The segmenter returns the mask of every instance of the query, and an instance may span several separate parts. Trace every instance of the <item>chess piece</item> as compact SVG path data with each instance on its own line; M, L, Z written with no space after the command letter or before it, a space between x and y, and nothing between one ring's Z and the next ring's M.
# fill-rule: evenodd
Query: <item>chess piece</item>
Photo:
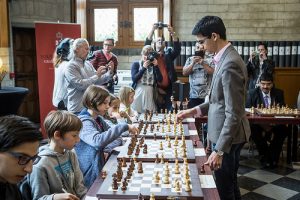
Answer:
M177 158L178 158L178 152L176 147L175 146L174 153L174 157Z
M191 189L189 180L186 180L185 189L186 192L191 192Z
M149 200L155 200L155 197L153 193L151 193Z
M175 191L179 193L181 191L180 184L179 180L177 178L175 181Z
M159 150L163 150L163 144L161 140Z
M147 154L147 144L144 144L143 153L143 154Z
M159 157L157 153L156 156L155 163L159 163L160 161L159 162Z
M178 136L176 135L174 142L174 146L178 146Z
M106 170L102 170L101 173L101 178L104 179L106 178L107 174Z
M169 177L170 176L164 175L163 182L165 184L170 184Z
M117 179L116 177L113 178L112 189L114 190L118 190L118 186Z
M139 161L138 166L138 173L143 173L142 161Z
M178 165L178 161L176 158L175 162L175 166L174 173L176 174L180 174L179 163Z
M122 167L127 167L126 161L124 156L122 159Z
M200 172L201 173L205 173L205 169L204 165L205 164L201 165Z
M127 182L124 180L122 183L121 189L123 190L121 191L126 191L127 189Z
M139 200L144 200L144 198L142 194L140 193L139 192L138 199Z
M161 159L160 163L163 164L164 162L164 154L161 154Z
M154 180L157 185L160 181L159 171L156 171L155 174L155 180Z
M171 140L169 138L168 142L168 146L166 147L171 148Z

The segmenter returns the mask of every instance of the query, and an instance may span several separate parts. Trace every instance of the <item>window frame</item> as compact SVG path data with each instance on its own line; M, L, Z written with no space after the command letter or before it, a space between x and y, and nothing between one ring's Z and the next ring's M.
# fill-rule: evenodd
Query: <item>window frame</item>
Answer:
M158 20L163 22L163 0L151 0L147 1L129 0L89 0L87 3L87 37L91 45L98 46L103 46L103 41L99 42L94 40L95 36L94 30L94 9L117 8L118 10L118 42L116 42L116 48L135 48L140 47L144 45L144 41L134 41L134 33L133 8L151 8L155 7L158 8ZM126 28L119 25L125 21L131 23L131 27Z

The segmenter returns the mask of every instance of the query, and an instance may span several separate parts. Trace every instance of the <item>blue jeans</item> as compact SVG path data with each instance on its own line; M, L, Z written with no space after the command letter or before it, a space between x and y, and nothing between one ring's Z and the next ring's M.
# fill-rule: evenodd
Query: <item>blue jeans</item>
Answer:
M240 200L241 196L237 180L237 173L239 166L239 164L240 152L244 144L245 143L242 143L238 144L233 144L231 148L229 153L224 153L223 158L222 165L220 169L214 171L215 176L216 180L216 184L221 200ZM215 145L214 143L212 147L214 149Z

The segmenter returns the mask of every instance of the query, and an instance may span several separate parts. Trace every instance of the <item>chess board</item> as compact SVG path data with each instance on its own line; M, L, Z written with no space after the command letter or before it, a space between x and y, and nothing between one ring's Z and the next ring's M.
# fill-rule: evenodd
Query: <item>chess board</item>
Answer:
M157 114L153 114L150 120L148 119L150 118L145 119L145 115L143 114L140 115L138 119L138 121L147 121L149 123L157 123L158 121L162 121L167 122L167 120L170 120L171 123L174 123L176 116L176 114L171 113L165 114L159 113ZM185 119L181 122L183 123L187 123L189 122Z
M117 159L125 158L126 161L128 161L132 158L134 158L138 161L149 162L155 162L157 153L160 159L158 160L161 160L161 156L163 153L164 157L164 161L173 162L175 162L176 157L175 156L175 151L174 140L171 140L171 146L169 149L168 145L168 141L160 139L157 140L147 139L144 140L144 144L147 144L147 154L143 154L143 149L141 146L139 155L135 155L136 149L136 147L134 150L132 154L133 155L128 155L128 147L132 139L128 139L121 150L117 157L119 158ZM190 162L195 162L195 155L192 141L190 140L186 140L186 157L189 163ZM181 150L182 149L181 147L182 143L181 139L178 139L178 144L177 148L178 156L177 158L179 162L183 162L183 158ZM162 142L163 146L163 150L160 150L160 142ZM138 141L137 144L135 145L138 145Z
M169 178L170 184L163 184L164 172L165 164L143 163L143 173L138 173L136 163L132 176L128 181L128 185L126 190L122 192L121 186L124 179L127 173L127 169L126 167L122 168L123 174L121 182L118 182L118 189L114 190L112 187L113 181L112 175L116 170L117 166L113 166L116 168L108 171L103 183L97 193L97 197L101 199L137 199L138 195L141 193L144 197L148 199L153 192L155 199L166 199L169 197L177 197L189 200L199 200L203 199L203 193L201 187L197 169L196 164L188 164L189 171L191 192L185 192L185 185L182 180L184 180L183 168L183 164L179 163L181 174L175 174L174 169L175 163L169 163L170 174ZM180 188L179 192L175 191L174 185L175 179L179 180ZM161 177L159 183L155 183L155 175L158 170ZM130 164L127 162L127 166Z
M276 116L289 116L296 117L300 116L300 110L288 108L281 107L283 108L254 108L254 113L261 116L271 116L269 117Z
M170 129L169 129L167 124L166 123L158 125L157 123L151 123L153 124L148 124L147 128L145 130L146 124L143 124L143 128L142 126L140 133L140 136L144 136L147 138L152 138L156 137L158 139L164 138L167 136L171 137L169 138L173 138L176 136L180 136L184 135L186 139L190 137L189 133L188 126L187 124L182 124L182 134L180 131L180 124L176 124L176 133L174 130L174 124L170 124ZM151 125L152 126L154 127L152 131L151 129Z

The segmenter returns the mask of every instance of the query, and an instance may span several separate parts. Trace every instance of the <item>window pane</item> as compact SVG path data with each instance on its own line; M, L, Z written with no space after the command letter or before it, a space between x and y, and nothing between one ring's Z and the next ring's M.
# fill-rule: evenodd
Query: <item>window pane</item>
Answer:
M134 14L134 41L144 41L152 27L154 23L156 23L158 20L158 8L134 8L133 12Z
M118 9L116 8L111 8L105 9L107 8L103 9L94 9L94 22L95 34L94 32L95 37L94 40L98 42L103 41L105 38L110 37L114 38L115 41L119 40L118 39Z

